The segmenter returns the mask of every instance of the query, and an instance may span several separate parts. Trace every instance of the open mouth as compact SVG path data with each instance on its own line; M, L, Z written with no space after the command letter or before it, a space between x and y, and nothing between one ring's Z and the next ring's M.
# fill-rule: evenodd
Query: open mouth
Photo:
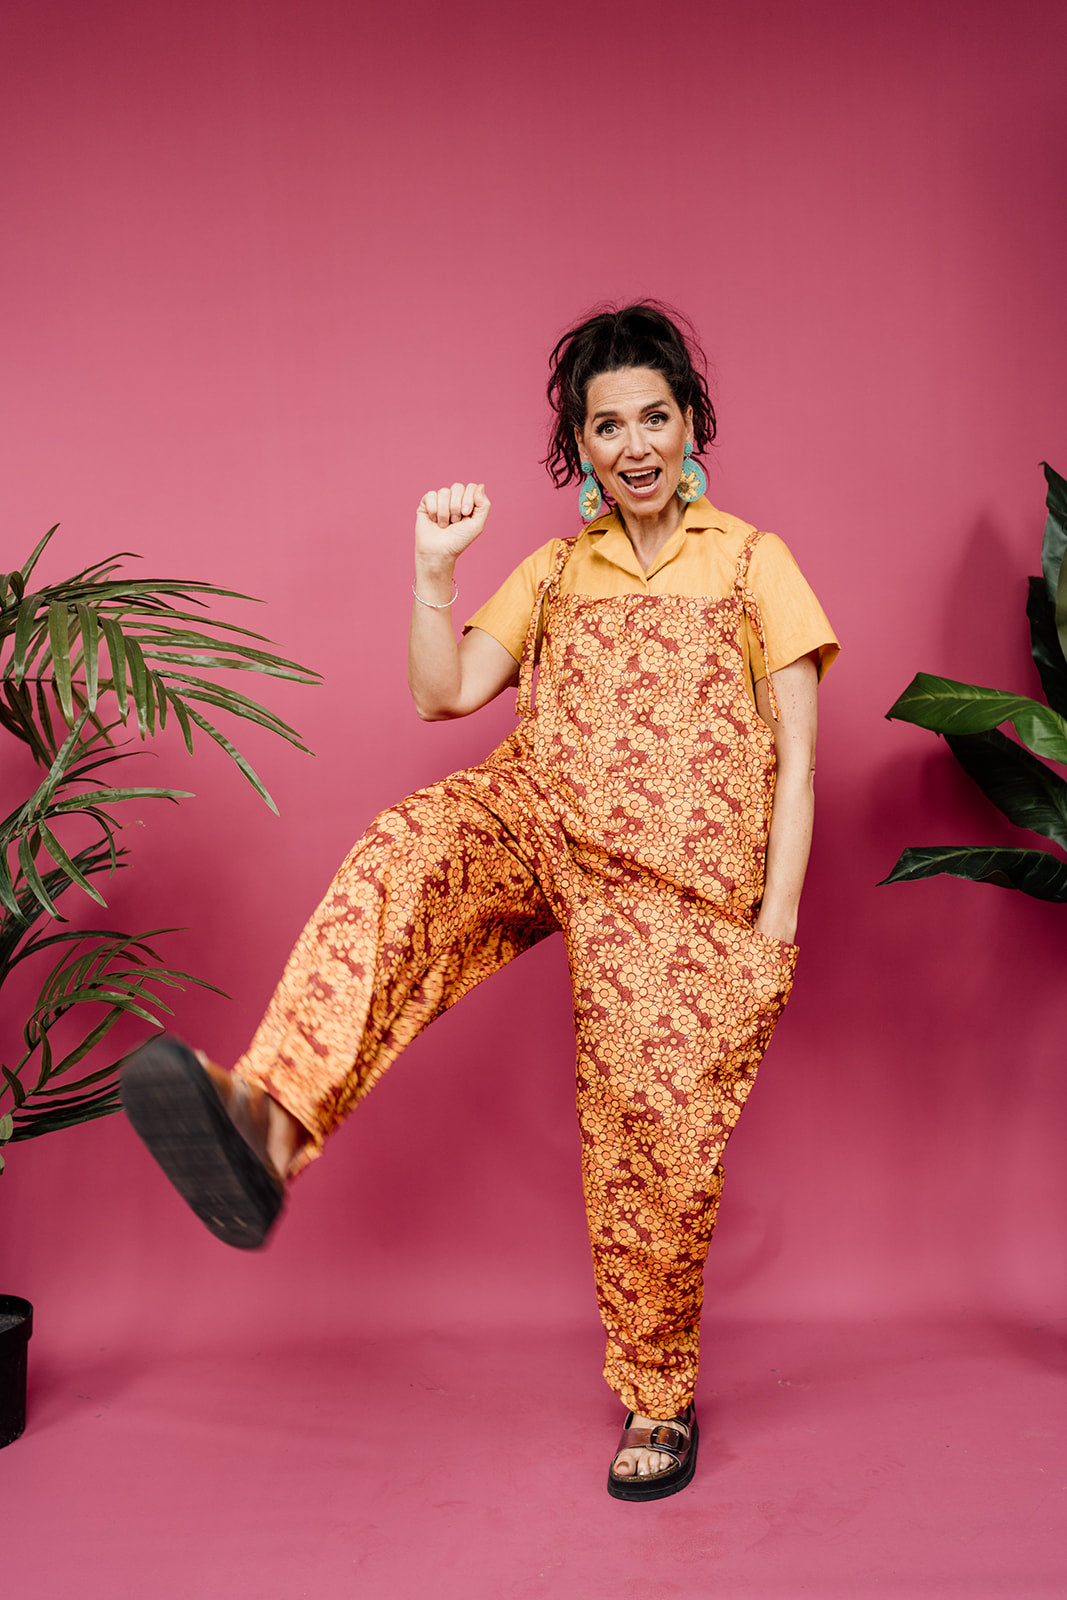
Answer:
M634 493L647 493L654 490L661 475L661 468L652 468L640 471L620 472L619 476Z

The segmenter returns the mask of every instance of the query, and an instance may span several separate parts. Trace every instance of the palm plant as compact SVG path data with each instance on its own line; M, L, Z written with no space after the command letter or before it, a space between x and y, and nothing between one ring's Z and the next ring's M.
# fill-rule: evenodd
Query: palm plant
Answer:
M54 929L66 921L57 904L73 887L105 907L98 880L128 864L113 807L134 799L185 799L190 792L169 787L118 786L103 771L133 754L132 737L117 745L118 732L133 725L142 743L163 730L172 716L192 754L195 728L219 745L273 810L277 807L248 761L206 714L205 707L257 724L306 751L296 731L261 704L208 674L232 669L313 684L318 675L262 648L263 636L205 613L208 599L250 599L234 591L187 580L135 580L118 574L127 551L91 565L61 583L33 588L30 579L56 530L53 526L20 569L0 576L0 726L25 746L44 775L31 796L0 821L0 987L29 960L52 963L23 1028L18 1060L0 1066L0 1171L3 1146L112 1113L119 1108L118 1060L96 1067L87 1060L123 1017L132 1016L158 1027L170 1010L159 991L205 981L165 965L149 941L172 930L159 928L135 935L98 927ZM59 837L73 817L95 830L91 844L68 848Z
M1067 782L1039 756L1067 765L1067 482L1045 463L1047 519L1042 542L1042 576L1030 578L1027 608L1032 653L1047 704L1019 695L919 673L889 711L887 717L908 721L943 735L957 761L999 810L1017 825L1034 831L1067 853ZM946 846L905 849L884 883L901 882L943 874L1013 888L1041 900L1067 902L1067 860L1047 849ZM1021 744L998 730L1004 723L1011 723Z

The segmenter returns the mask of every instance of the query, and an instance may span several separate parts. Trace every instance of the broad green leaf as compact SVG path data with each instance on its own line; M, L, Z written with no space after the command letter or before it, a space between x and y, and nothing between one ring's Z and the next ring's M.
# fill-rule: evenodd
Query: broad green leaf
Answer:
M1067 720L1051 709L1027 697L926 674L919 673L886 715L890 719L904 720L940 733L968 734L986 731L1006 722L1011 722L1022 741L1036 754L1067 763Z
M186 711L189 718L215 741L231 758L274 813L278 814L276 804L249 763L221 732L191 706L186 706Z
M1067 665L1057 632L1055 607L1049 599L1045 584L1041 577L1032 576L1029 580L1027 614L1030 624L1031 652L1040 677L1043 691L1050 707L1067 718Z
M927 847L906 849L883 884L905 882L940 875L949 875L968 880L1012 888L1038 899L1057 902L1067 901L1067 862L1047 851L974 847Z
M1017 743L995 729L983 733L963 736L946 735L946 741L959 763L997 808L1014 823L1043 835L1067 851L1067 785L1061 777Z
M6 1113L0 1117L0 1144L6 1143L10 1141L14 1130L14 1124L12 1114Z
M69 634L69 614L65 604L53 602L49 605L48 620L49 637L56 691L62 713L70 726L74 720L74 711L71 693L71 668Z
M1067 482L1046 462L1043 466L1047 486L1046 503L1048 514L1042 542L1042 569L1049 598L1055 605L1060 572L1067 549Z
M1067 555L1061 564L1057 587L1055 617L1057 635L1061 650L1067 653Z

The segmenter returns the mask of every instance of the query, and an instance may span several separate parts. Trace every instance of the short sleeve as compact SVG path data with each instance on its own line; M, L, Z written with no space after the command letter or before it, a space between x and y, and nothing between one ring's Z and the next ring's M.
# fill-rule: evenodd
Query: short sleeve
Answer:
M554 541L549 541L530 556L509 576L495 594L463 624L463 633L477 627L490 634L520 663L522 658L523 648L539 586L550 570Z
M812 652L817 652L819 678L823 676L839 652L839 644L827 617L784 542L775 534L765 534L755 547L749 569L749 586L755 595L760 611L771 672L777 671ZM752 677L755 682L766 676L763 654L757 637L746 619Z

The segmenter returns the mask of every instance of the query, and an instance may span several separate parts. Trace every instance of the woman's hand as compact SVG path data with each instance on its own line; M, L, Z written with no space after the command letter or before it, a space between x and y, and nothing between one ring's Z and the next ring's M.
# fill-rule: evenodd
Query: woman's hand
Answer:
M484 529L491 508L483 483L457 484L429 491L422 498L416 511L416 569L432 576L449 578L458 557L477 539Z
M519 666L504 646L488 633L475 627L457 641L453 618L453 571L457 558L483 531L491 506L482 483L457 484L424 494L416 514L415 591L409 645L409 684L418 714L425 720L440 720L467 715L492 699L517 678Z

